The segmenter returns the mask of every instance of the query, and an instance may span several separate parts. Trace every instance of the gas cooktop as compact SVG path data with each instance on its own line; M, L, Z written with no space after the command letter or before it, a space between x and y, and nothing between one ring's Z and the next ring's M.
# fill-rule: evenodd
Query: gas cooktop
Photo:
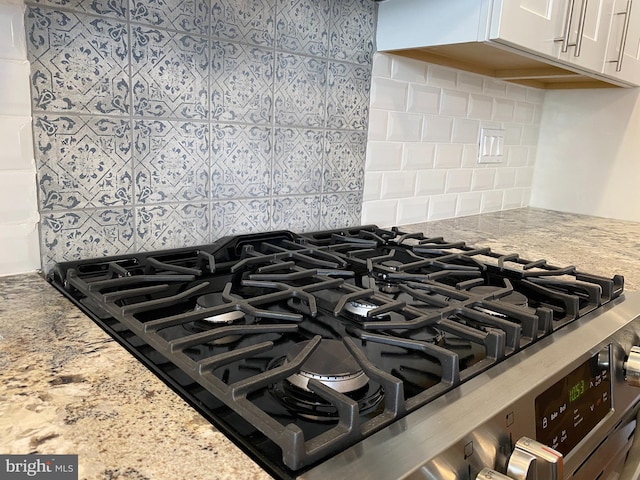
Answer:
M60 263L49 274L47 279L275 477L294 477L387 426L622 294L623 276L607 278L578 271L575 266L556 267L540 259L528 260L456 242L372 226L302 234L283 231L222 238L211 245Z

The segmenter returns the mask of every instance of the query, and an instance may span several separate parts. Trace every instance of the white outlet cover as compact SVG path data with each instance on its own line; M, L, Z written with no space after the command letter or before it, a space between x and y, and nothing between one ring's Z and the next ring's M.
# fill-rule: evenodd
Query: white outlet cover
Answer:
M478 163L502 163L504 156L504 143L505 129L494 129L482 128L480 132L480 137L478 155Z

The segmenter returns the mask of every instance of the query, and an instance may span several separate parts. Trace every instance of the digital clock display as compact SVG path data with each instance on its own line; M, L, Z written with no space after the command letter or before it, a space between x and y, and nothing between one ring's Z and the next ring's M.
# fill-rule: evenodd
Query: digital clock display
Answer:
M585 392L585 385L586 383L584 379L583 379L574 385L570 387L569 394L569 402L573 402L579 399Z
M610 358L610 350L608 346L604 350L588 359L545 391L538 395L535 401L536 421L536 440L566 455L611 411L611 381L608 363L600 360Z

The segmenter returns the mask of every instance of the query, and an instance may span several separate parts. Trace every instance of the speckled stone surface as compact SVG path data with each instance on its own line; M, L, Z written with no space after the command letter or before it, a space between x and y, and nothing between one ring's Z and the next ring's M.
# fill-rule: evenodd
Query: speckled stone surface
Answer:
M135 480L214 479L265 479L269 476L67 300L36 274L0 278L0 369L2 381L0 389L0 453L71 453L79 455L79 478L90 480L131 479ZM430 236L442 236L447 240L465 240L469 245L486 246L499 253L516 253L529 260L544 258L550 263L558 266L576 265L580 271L608 276L625 275L626 290L640 290L640 224L534 209L508 211L401 227L406 231L421 231Z
M79 479L97 480L270 479L268 475L80 311L36 274L0 278L0 448L0 454L66 453L79 455Z

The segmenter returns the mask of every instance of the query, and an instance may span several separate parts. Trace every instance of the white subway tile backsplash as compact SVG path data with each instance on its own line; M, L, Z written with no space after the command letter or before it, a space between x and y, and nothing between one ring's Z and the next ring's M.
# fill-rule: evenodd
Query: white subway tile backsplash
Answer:
M462 72L458 72L457 85L458 90L471 93L483 93L483 77L479 75L472 74L460 71Z
M464 146L460 144L441 144L437 146L434 164L435 168L459 168L462 163L462 159L464 150Z
M516 168L510 168L505 167L496 169L495 186L496 189L506 189L515 187L516 172Z
M417 172L416 187L415 194L419 196L430 195L438 195L444 193L445 189L445 185L447 170L425 170Z
M423 117L422 115L397 112L389 112L389 118L387 139L393 141L405 141L409 142L416 141L420 141L422 135Z
M500 98L494 100L493 119L494 121L507 122L511 122L514 120L515 110L515 101L508 99L498 99Z
M493 97L505 97L507 94L507 83L502 81L491 78L486 78L484 84L484 93Z
M474 144L465 144L463 150L462 167L465 168L485 168L487 165L482 165L478 163L478 153L479 147L478 142Z
M503 209L508 209L519 208L523 206L523 189L519 188L515 188L511 189L504 190L503 203Z
M478 142L479 136L480 122L477 120L462 118L454 118L453 125L452 141L455 143L472 144Z
M397 221L397 225L403 225L422 222L426 219L428 214L429 200L429 196L423 196L419 197L415 197L399 199L398 204Z
M367 202L373 200L380 200L382 188L382 182L383 172L374 172L366 171L364 178L363 202Z
M369 113L368 141L376 141L387 140L388 120L389 113L384 110L371 109Z
M503 190L495 190L491 191L482 192L481 209L481 213L500 211L502 208L503 194Z
M405 170L417 170L433 168L434 164L436 149L436 145L432 143L414 142L410 143L406 143L404 147L403 161L402 168Z
M529 147L528 151L527 166L533 167L535 164L536 157L537 153L537 148L535 147Z
M428 220L437 220L455 217L457 200L459 195L451 194L446 195L437 195L430 198L429 205Z
M544 99L545 90L532 88L527 88L527 93L526 97L527 101L537 104L541 105L543 103Z
M428 79L427 83L430 85L445 88L456 88L457 81L457 74L455 70L437 65L430 64L428 70Z
M374 77L372 81L371 92L371 107L377 109L382 109L392 111L405 111L407 106L407 100L409 87L408 83L386 78L378 78Z
M532 104L528 103L521 102L517 102L515 108L514 121L522 123L532 123L534 119L535 112L536 106Z
M24 171L4 171L0 172L0 225L15 224L35 224L39 218L36 200L36 176L34 171L28 170Z
M8 224L1 227L0 232L0 275L6 275L30 272L37 270L40 266L39 243L39 238L36 224L18 224L16 225Z
M408 106L407 110L414 113L437 114L440 107L440 99L441 89L424 85L411 84L409 88L408 101Z
M0 60L0 111L2 115L17 116L30 116L31 112L31 100L29 86L29 76L30 70L29 63L25 60L21 61L15 60Z
M398 59L392 62L392 66L391 77L398 80L413 82L424 84L427 78L427 63L420 61L406 58L402 60Z
M414 194L416 181L416 173L413 171L399 171L395 172L387 172L383 173L381 192L381 199L385 200L395 198L410 197Z
M445 186L445 193L459 193L471 191L471 187L473 175L473 170L469 169L451 169L447 171Z
M505 146L517 145L521 145L522 131L522 126L517 124L509 124L503 129L505 130L504 143Z
M370 141L367 146L366 162L365 167L367 171L396 170L400 169L402 165L403 143L397 142L375 141Z
M526 100L527 96L527 87L522 86L510 83L506 83L507 97L513 100Z
M390 78L392 70L392 61L393 57L389 55L381 54L376 52L374 55L374 60L372 68L372 77L383 77Z
M20 117L0 116L0 144L2 147L0 150L0 173L4 170L23 170L27 169L31 170L35 169L33 158L33 145L31 129L31 121L30 117Z
M381 200L379 201L373 201L364 203L362 211L362 224L375 224L381 227L388 227L396 224L397 218L398 200Z
M492 168L488 168L484 169L473 169L473 176L471 190L476 191L490 190L494 188L495 182L496 173L496 169Z
M424 115L424 128L422 136L422 141L431 142L450 142L451 140L453 129L453 118L451 117L435 115Z
M528 148L525 146L510 146L505 148L507 155L507 165L511 167L523 167L527 166L528 156Z
M440 114L455 117L465 117L467 113L469 101L469 95L465 92L460 92L452 90L443 90L442 94L441 103Z
M370 125L368 157L365 180L365 211L368 219L381 218L377 223L403 224L528 206L544 92L533 88L512 84L488 77L430 64L423 71L421 63L387 54L376 54L375 58L387 56L380 68L374 59L374 75L384 79L388 72L388 60L392 57L391 78L409 84L405 111L386 110L387 118L377 114L381 109L373 107ZM478 164L479 134L481 128L496 128L506 131L503 164ZM416 138L419 124L422 129L420 138ZM399 103L390 102L392 108L400 108ZM390 144L381 148L375 143ZM385 137L385 141L372 140ZM421 76L427 71L426 80ZM415 179L415 188L410 191Z
M24 34L23 16L24 14L22 5L12 4L0 3L0 59L5 59L22 60L26 58L26 46Z
M516 175L515 186L525 188L532 186L533 176L533 168L529 167L523 168L517 168Z
M470 118L474 118L482 120L489 120L492 118L493 104L493 98L485 95L471 94L470 97L469 107L469 111L468 115Z
M463 193L458 196L456 207L456 217L463 216L479 214L481 211L481 206L482 194L479 192L470 192L468 193Z

